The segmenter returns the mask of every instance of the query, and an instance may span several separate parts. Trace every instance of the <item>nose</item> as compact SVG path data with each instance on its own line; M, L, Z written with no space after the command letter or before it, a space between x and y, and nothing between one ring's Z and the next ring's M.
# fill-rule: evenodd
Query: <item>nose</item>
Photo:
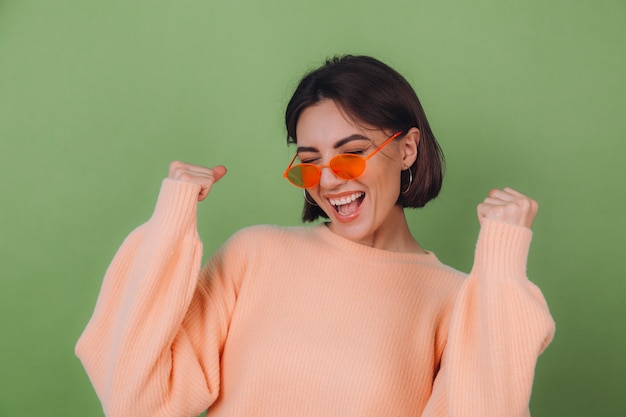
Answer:
M321 167L320 186L327 189L332 189L346 182L347 180L341 178L335 175L335 174L329 166Z

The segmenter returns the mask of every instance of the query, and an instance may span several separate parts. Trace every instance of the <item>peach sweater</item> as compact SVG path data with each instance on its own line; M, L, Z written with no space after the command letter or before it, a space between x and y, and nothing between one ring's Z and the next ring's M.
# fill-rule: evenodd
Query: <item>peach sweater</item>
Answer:
M440 263L433 253L424 255L389 252L357 244L331 233L326 226L296 227L257 226L239 231L201 268L202 247L196 230L197 187L186 183L165 179L153 217L127 238L107 271L93 316L75 348L109 417L172 417L195 416L208 408L208 416L294 417L367 416L478 417L526 417L536 359L550 341L555 327L541 292L525 276L526 259L531 236L529 229L486 220L481 229L472 272L467 276Z

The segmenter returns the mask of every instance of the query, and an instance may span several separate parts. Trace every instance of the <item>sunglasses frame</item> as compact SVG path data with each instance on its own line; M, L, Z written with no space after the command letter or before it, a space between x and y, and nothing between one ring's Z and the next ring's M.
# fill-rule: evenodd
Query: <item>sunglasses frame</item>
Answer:
M344 178L332 169L330 163L333 159L344 156L348 156L351 158L360 158L365 163L381 150L381 149L405 132L400 131L395 133L387 139L371 153L364 157L360 155L350 154L339 154L332 157L328 164L322 164L320 165L307 163L293 164L298 156L297 151L283 174L283 175L291 184L299 188L311 188L319 184L321 177L322 169L326 167L330 168L334 175L346 180L351 180L356 179L361 176L365 169L358 176L350 178ZM295 184L289 177L288 174L291 169L297 167L301 167L304 166L317 168L318 178L314 184L307 186Z

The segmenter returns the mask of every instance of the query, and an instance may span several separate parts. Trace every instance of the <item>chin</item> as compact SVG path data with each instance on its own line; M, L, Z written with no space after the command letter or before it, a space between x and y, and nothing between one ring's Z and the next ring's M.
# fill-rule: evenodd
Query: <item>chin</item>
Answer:
M362 217L360 218L356 217L350 220L344 218L338 219L331 215L331 220L330 229L338 235L355 242L361 242L367 239L371 233L369 225L364 222Z

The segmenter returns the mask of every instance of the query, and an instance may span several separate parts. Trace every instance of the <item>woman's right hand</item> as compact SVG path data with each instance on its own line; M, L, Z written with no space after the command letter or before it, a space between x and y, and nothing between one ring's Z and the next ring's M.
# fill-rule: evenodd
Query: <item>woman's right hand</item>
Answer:
M204 200L207 196L214 183L221 179L225 175L227 171L224 166L216 166L212 168L189 164L179 161L170 162L168 178L200 185L201 189L198 196L198 201Z

